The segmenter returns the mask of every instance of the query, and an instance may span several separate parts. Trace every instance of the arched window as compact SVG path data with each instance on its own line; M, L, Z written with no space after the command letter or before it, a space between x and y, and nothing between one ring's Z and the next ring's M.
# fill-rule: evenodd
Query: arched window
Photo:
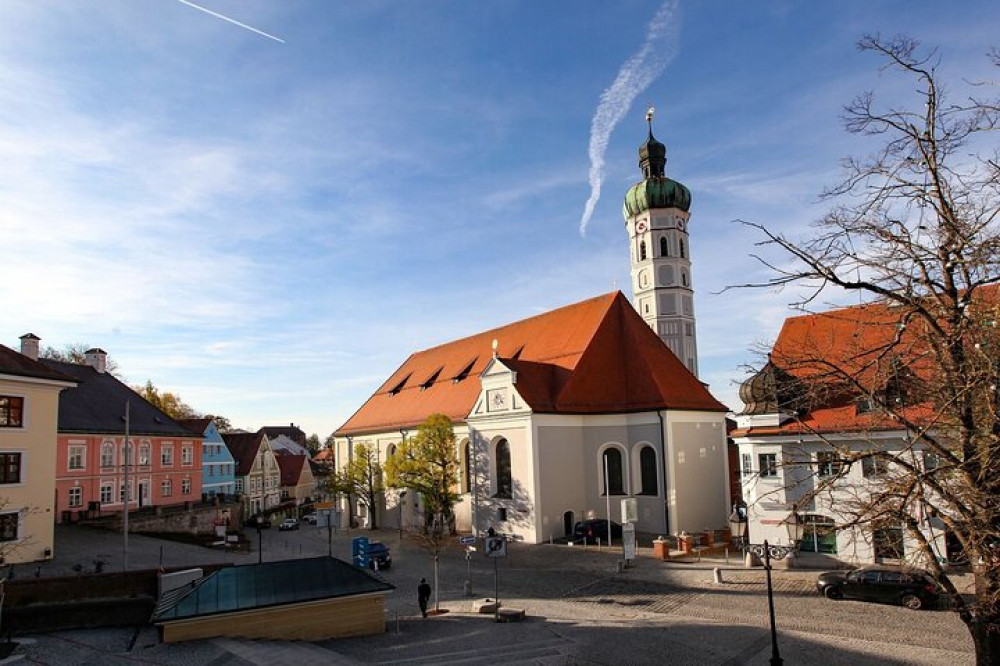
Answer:
M644 446L640 452L640 463L641 495L658 495L658 490L656 455L654 449L650 446Z
M624 495L623 471L622 458L621 452L616 447L609 447L603 452L601 473L602 475L602 485L604 485L604 491L601 495Z
M497 443L495 448L496 466L496 490L495 497L508 499L512 498L512 485L511 460L509 442L505 439L500 439Z
M115 463L115 447L113 442L106 441L101 444L101 448L100 467L112 467Z
M660 239L660 257L668 257L668 244L666 236L662 236Z
M688 287L688 280L687 275L686 273L682 271L681 274L681 278L682 286Z
M471 445L469 441L465 441L462 451L462 493L471 493Z
M679 243L680 255L681 258L686 258L686 253L684 240L683 239L679 239Z
M386 458L387 460L392 457L396 454L397 449L395 444L391 444L387 447Z
M644 241L641 241L639 248L639 257L640 261L646 260L647 256L646 245Z

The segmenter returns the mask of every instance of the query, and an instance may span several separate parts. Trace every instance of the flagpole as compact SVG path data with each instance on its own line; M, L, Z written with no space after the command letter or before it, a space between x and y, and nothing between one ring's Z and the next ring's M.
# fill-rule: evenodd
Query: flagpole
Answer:
M129 435L130 437L130 403L126 399L125 406L125 431L124 454L124 490L123 495L124 503L123 526L123 537L124 571L129 571L129 549L128 544L129 522L129 502L130 498L129 485L129 467L131 460Z

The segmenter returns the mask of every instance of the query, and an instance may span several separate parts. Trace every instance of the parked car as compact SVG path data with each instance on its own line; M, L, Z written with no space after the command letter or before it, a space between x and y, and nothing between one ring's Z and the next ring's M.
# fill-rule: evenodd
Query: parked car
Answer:
M317 525L318 520L316 513L310 513L303 516L304 521L311 525Z
M582 541L585 543L596 543L598 538L605 543L608 541L608 523L607 519L591 519L578 522L574 525L573 536L573 541ZM622 539L622 529L621 525L611 521L611 535L613 539Z
M298 530L300 526L299 521L294 518L285 518L279 525L279 531Z
M258 514L249 517L245 522L244 525L248 527L258 527L258 517L260 520L260 527L263 528L270 529L272 525L270 517Z
M900 604L914 610L936 606L938 599L938 586L929 573L921 569L894 567L882 565L873 565L848 571L832 571L821 573L816 582L818 591L829 599L853 599L876 602Z
M389 549L386 545L381 542L375 541L370 541L368 545L367 551L369 558L369 569L376 570L376 562L378 570L391 568L392 560Z

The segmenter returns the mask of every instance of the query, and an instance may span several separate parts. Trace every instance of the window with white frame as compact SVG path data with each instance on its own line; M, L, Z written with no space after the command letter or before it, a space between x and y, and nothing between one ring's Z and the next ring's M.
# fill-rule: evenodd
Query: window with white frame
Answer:
M110 483L102 483L100 487L100 500L101 504L109 504L113 503L113 485Z
M17 512L9 512L7 513L0 513L0 542L16 541L19 537L19 516Z
M170 497L172 494L172 481L169 479L163 479L161 482L161 495L164 497Z
M884 458L874 455L862 459L862 473L865 478L871 478L883 476L888 472L888 461Z
M183 479L181 485L181 490L182 494L186 495L191 494L192 484L190 479Z
M72 508L83 506L83 490L81 486L70 487L68 493L68 506Z
M742 476L746 478L752 475L753 471L752 458L752 454L748 453L743 453L741 457L742 467Z
M235 489L237 493L242 493L244 490L244 480L242 477L235 480Z
M101 467L113 467L115 463L115 447L113 442L109 441L104 441L101 446L101 450L100 463Z
M151 443L147 440L145 440L140 443L139 452L139 466L147 466L151 465Z
M759 471L759 476L762 478L770 478L777 477L778 468L777 461L777 453L763 453L758 455Z
M172 467L174 459L174 448L172 444L163 444L161 448L161 465L165 467Z
M193 463L193 457L194 451L193 446L187 445L183 445L181 451L181 464L184 466L191 466Z
M0 452L0 484L17 484L21 482L22 462L22 454L19 452Z
M86 445L70 445L68 449L68 469L73 470L80 470L85 469L86 451Z
M126 497L126 487L128 492L128 500L130 503L133 499L134 495L132 491L132 484L130 483L127 488L124 482L119 485L119 503L125 503Z
M836 452L817 452L817 472L819 476L824 478L836 476L840 474L843 468L843 463Z

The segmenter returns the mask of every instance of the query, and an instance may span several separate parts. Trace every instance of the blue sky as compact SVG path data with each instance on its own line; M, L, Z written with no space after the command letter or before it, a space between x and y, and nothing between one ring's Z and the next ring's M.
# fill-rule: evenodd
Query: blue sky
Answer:
M293 422L324 437L343 422L411 352L628 285L628 254L620 202L637 175L636 148L644 140L646 103L656 105L655 135L668 146L668 174L692 189L691 247L702 377L722 401L739 410L736 385L755 345L773 340L794 293L719 290L764 275L749 255L756 237L733 221L744 218L800 235L828 207L817 194L837 179L839 158L873 146L843 133L838 116L853 95L873 87L887 103L910 101L914 86L879 71L876 57L856 52L855 43L864 32L906 33L940 49L943 74L955 80L993 77L985 57L1000 24L1000 3L984 1L946 10L934 2L615 2L459 1L205 0L197 4L285 40L282 44L173 0L3 1L0 5L0 228L2 236L0 343L17 348L19 335L31 331L56 348L80 342L108 350L129 382L151 380L201 411L224 414L242 428ZM589 195L591 125L602 94L642 47L658 12L668 25L655 34L637 73L653 81L621 102L622 121L608 134L600 196L581 236L581 218Z

